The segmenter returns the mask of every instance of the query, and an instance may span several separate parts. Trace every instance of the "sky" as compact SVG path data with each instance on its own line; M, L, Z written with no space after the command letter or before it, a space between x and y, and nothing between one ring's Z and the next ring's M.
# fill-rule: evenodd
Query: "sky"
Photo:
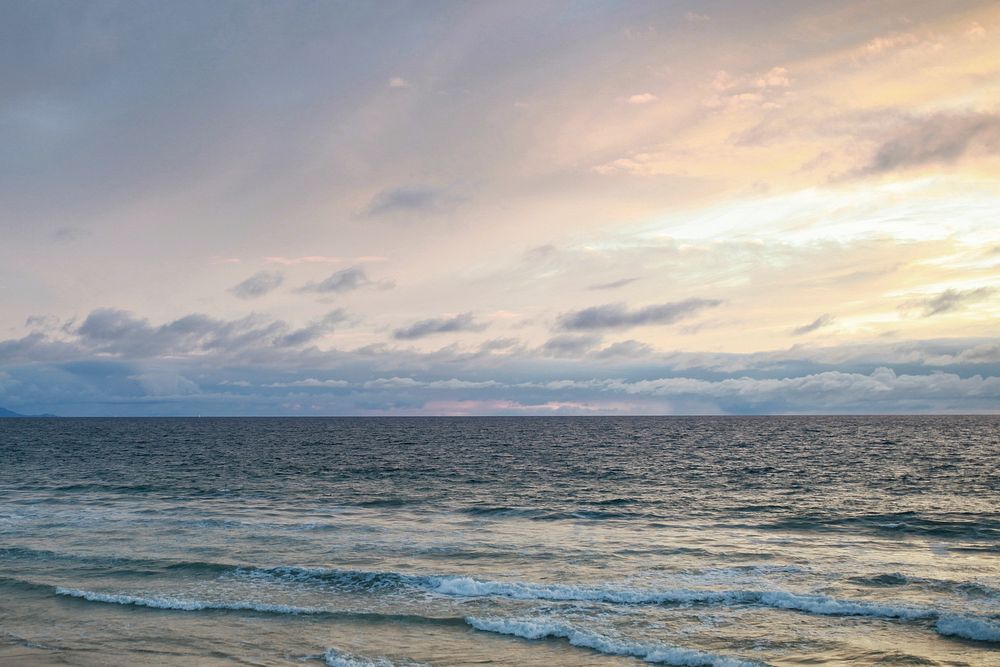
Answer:
M81 415L457 415L861 413L974 413L1000 411L1000 3L966 0L836 1L474 2L80 2L9 0L0 4L0 406L23 413Z

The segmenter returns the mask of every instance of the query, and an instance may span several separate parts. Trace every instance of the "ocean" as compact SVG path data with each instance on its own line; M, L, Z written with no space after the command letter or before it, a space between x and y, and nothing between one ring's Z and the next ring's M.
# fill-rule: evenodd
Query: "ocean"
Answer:
M948 417L801 417L301 418L55 419L0 420L0 664L6 665L500 665L1000 665L1000 417Z

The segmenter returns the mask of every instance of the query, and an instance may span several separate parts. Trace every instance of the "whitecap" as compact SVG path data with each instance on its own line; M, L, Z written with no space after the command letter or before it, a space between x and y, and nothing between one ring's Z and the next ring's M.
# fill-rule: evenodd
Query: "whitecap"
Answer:
M242 611L252 611L270 613L299 615L306 614L324 614L324 610L319 609L246 601L209 601L195 600L166 596L149 597L127 594L105 593L62 587L56 587L55 592L59 595L74 597L96 602L182 611L219 610Z
M645 644L629 640L613 638L567 624L543 619L516 619L467 617L466 622L477 630L515 636L531 640L550 638L566 639L571 645L594 650L607 655L634 657L652 663L693 667L699 666L716 667L756 667L763 664L666 644Z
M948 636L952 636L979 641L1000 642L1000 624L966 616L950 615L942 615L938 620L935 627L938 633Z
M858 600L844 600L821 595L808 595L776 591L667 589L663 590L623 588L588 587L560 584L534 584L519 582L480 581L469 577L442 577L430 579L429 589L444 595L464 597L492 596L526 600L569 601L587 601L620 604L754 604L821 615L840 616L865 616L913 620L937 617L937 613L933 610L902 606L893 606Z

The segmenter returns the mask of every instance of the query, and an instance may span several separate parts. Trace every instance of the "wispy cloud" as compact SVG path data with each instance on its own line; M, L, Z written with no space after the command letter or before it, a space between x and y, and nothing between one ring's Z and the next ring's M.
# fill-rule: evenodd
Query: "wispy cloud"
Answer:
M486 328L486 324L477 323L471 313L463 313L451 317L423 319L408 326L394 330L393 337L399 340L413 340L437 334L470 331L481 331Z
M264 386L279 388L335 388L337 389L351 386L350 382L344 380L332 379L321 380L316 378L304 378L306 379L284 382L276 382L270 383Z
M276 256L266 256L262 259L265 263L278 264L292 266L300 264L319 263L338 263L344 260L343 258L335 256L312 255L310 256L290 257Z
M605 283L600 283L591 285L586 289L593 290L612 290L621 288L635 282L640 279L636 277L629 277Z
M542 354L548 356L577 358L582 356L600 343L602 338L598 335L586 334L578 335L565 334L555 336L546 341L540 349Z
M440 189L428 186L406 186L392 188L380 191L372 198L366 210L366 214L370 216L380 216L395 213L426 211L433 210L442 205L445 200L444 192Z
M347 320L348 316L343 309L336 309L302 327L281 336L276 341L276 345L294 347L304 345L332 332L335 326Z
M60 242L65 242L69 243L81 240L90 236L91 232L85 228L77 227L67 226L56 229L53 233L53 239Z
M362 266L354 266L333 273L324 280L317 282L308 282L296 291L324 294L337 294L349 292L364 288L373 287L383 289L388 289L394 285L390 282L376 282L371 280Z
M810 323L797 327L792 330L792 335L799 336L807 334L829 325L833 322L834 318L828 314L823 314Z
M248 300L261 297L272 291L284 283L284 276L279 272L260 271L251 276L230 289L230 292L239 298Z
M908 300L903 304L903 308L918 308L923 310L924 318L958 310L971 303L983 300L993 295L998 290L988 287L966 290L949 289L939 294L930 297Z
M1000 115L984 113L943 113L911 119L891 138L880 145L869 163L858 172L862 174L884 173L896 170L935 164L946 164L957 160L967 154L1000 154Z
M631 105L643 105L651 103L657 100L658 96L648 92L635 94L628 97L626 101Z
M558 328L565 330L586 330L619 329L648 325L662 325L671 324L694 315L706 309L719 306L722 302L715 299L692 298L681 301L652 305L636 309L630 309L624 304L620 303L597 306L563 314L558 319Z
M624 341L616 342L593 353L594 357L600 359L634 359L647 358L654 352L652 347L647 344L634 340L630 339Z

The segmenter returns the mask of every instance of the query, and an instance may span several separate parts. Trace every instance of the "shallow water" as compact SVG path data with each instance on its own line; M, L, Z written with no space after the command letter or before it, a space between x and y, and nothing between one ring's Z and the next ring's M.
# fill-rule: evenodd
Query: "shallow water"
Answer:
M996 417L807 417L792 418L118 419L0 421L0 662L43 664L620 665L654 662L680 665L803 664L1000 665L1000 418Z

